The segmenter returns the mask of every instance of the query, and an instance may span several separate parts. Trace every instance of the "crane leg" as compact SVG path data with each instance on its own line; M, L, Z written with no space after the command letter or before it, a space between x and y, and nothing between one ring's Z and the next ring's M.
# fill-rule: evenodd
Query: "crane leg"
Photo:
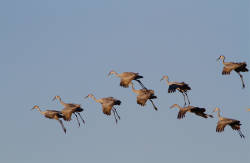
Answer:
M58 120L61 125L64 132L66 135L66 128L64 126L63 122L60 120Z
M134 80L136 81L140 84L142 88L147 90L147 89L142 83L140 80Z
M182 94L184 98L184 108L186 105L186 101L184 93L182 93Z
M189 104L190 106L190 102L187 94L185 91L185 94Z
M242 134L241 130L238 130L238 132L241 138L245 138L246 137Z
M73 113L76 117L79 127L80 127L80 123L78 117L75 113Z
M77 113L80 117L83 123L84 124L85 124L85 120L84 120L79 112L77 112Z
M113 108L112 111L113 112L116 124L117 124L118 120L117 119L116 114Z
M241 79L242 84L242 88L245 88L245 83L244 85L243 76L239 73L241 72L237 72L239 75Z
M153 106L156 111L158 110L158 109L155 105L152 99L149 99Z

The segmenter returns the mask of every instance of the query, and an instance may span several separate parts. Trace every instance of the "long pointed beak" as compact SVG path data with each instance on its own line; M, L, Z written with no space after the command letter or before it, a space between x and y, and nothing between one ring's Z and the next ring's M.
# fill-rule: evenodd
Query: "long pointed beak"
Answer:
M86 96L86 97L83 98L86 99L90 96Z
M34 107L30 110L34 110L36 108Z
M164 80L164 78L163 76L160 80L160 81Z
M217 61L221 60L220 59L220 57L215 60Z

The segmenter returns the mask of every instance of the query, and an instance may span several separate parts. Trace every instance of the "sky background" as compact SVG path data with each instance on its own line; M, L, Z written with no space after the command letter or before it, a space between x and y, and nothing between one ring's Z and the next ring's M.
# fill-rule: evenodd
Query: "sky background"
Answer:
M38 163L51 162L66 163L70 162L107 163L122 163L135 162L139 163L166 162L177 163L184 162L189 163L200 162L204 163L219 162L233 163L238 162L246 163L250 162L250 112L245 112L250 106L250 82L249 73L243 73L246 86L245 90L241 89L241 82L239 76L234 72L229 76L221 76L222 64L215 60L221 55L226 55L226 61L245 61L250 63L250 1L220 0L203 1L199 0L79 0L72 1L58 0L45 0L41 1L31 0L1 0L0 5L0 64L1 84L0 88L1 116L0 162L13 163ZM168 94L166 82L160 82L162 75L168 75L171 81L184 81L192 87L189 96L192 105L206 108L209 114L216 107L220 107L222 111L222 116L242 120L242 132L247 136L245 140L240 138L238 134L228 127L220 134L215 132L217 117L213 119L204 119L188 113L183 120L176 120L178 109L168 109L173 103L183 105L183 97L180 93ZM113 69L119 73L127 71L138 72L144 76L143 83L149 88L154 89L158 99L154 101L160 110L155 112L149 102L144 108L136 104L136 95L129 89L119 87L119 79L114 76L108 78L107 73ZM63 101L81 104L85 110L83 114L87 124L78 128L75 116L71 122L64 122L67 132L66 136L57 121L46 119L37 111L29 110L35 105L39 105L42 110L49 109L55 109L59 110L63 108L59 103L51 100L56 95L60 95ZM117 108L122 120L116 125L113 116L109 117L102 113L101 105L90 99L83 99L88 93L92 93L98 98L112 96L122 101L122 105ZM140 88L136 82L135 88Z

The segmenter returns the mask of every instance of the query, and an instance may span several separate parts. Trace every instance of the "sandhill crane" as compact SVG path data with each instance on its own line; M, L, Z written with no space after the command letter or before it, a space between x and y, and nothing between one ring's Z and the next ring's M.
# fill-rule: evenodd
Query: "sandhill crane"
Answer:
M209 118L207 117L213 118L213 116L205 113L206 109L205 108L201 108L193 106L181 107L177 104L173 104L170 108L172 109L173 108L177 108L179 109L179 113L178 114L177 119L181 119L185 117L186 112L194 113L195 114L204 118Z
M140 73L128 72L124 72L119 74L113 70L111 70L108 75L109 77L112 74L116 74L114 75L120 78L120 86L123 87L128 88L130 83L133 81L131 80L134 80L138 82L141 86L142 88L146 89L146 88L141 82L139 79L144 77L138 74Z
M219 61L217 60L222 60L223 65L224 65L222 73L222 75L229 75L232 70L233 70L240 76L242 84L242 88L245 88L245 83L244 85L243 76L239 73L242 72L248 72L248 69L245 67L247 66L246 62L241 62L237 63L233 62L224 62L225 58L225 56L221 55L223 56L221 56L216 60Z
M131 83L132 91L137 94L137 104L142 105L140 106L145 106L145 105L147 101L147 100L151 100L150 101L152 104L155 110L158 110L153 101L152 100L152 99L156 99L157 98L154 94L154 90L142 89L136 90L134 87L134 85L132 81Z
M242 133L240 129L240 126L241 124L239 120L232 119L226 118L220 116L220 110L217 106L217 108L215 108L213 112L218 112L218 116L219 120L217 124L216 131L217 132L223 132L225 127L226 127L226 125L232 126L231 127L232 129L237 131L239 134L241 138L245 138L245 137Z
M188 90L191 90L190 86L187 84L183 82L169 82L169 80L168 76L164 75L161 80L161 81L165 79L166 79L167 84L169 85L168 92L168 93L172 93L176 91L177 89L181 94L182 92L182 94L184 98L184 106L186 106L186 97L190 106L190 103L187 93Z
M54 119L58 121L62 127L63 130L66 135L66 128L64 127L63 122L59 119L65 117L60 113L62 112L55 110L50 110L40 111L42 110L38 107L40 106L35 105L32 109L32 110L34 109L38 109L39 112L47 118L52 119Z
M79 122L77 114L79 115L83 123L85 123L85 122L80 113L81 112L85 109L81 108L81 105L80 104L66 103L65 103L62 101L60 96L55 96L53 99L53 101L57 99L64 107L61 112L63 112L61 113L65 116L63 117L65 121L69 121L71 120L72 112L75 115L79 126L80 126L80 122Z
M114 108L114 105L120 105L121 103L121 101L116 99L112 97L108 97L99 99L96 99L93 94L87 94L89 95L85 97L85 99L90 97L91 98L98 103L102 104L102 109L104 114L109 115L111 115L111 109L114 115L115 121L117 123L119 118L120 121L120 117L117 112L116 108Z

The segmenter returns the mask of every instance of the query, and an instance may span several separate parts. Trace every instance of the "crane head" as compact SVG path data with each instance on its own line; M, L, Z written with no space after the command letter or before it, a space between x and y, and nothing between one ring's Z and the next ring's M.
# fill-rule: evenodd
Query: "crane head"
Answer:
M219 61L221 58L222 60L226 57L222 55L221 56L220 55L218 59L217 57L217 61Z
M174 104L169 108L172 109L179 106L178 105L178 104Z
M115 72L116 71L112 70L108 73L108 77L109 76L113 74L115 74Z
M89 94L84 98L86 99L90 97L92 97L90 98L94 97L93 94Z
M217 106L213 111L212 113L216 112L220 110Z
M39 107L40 106L36 105L30 110L39 109Z
M53 101L57 99L60 99L60 96L56 96L51 100Z
M168 76L166 75L164 75L161 79L160 81L165 80L163 79L168 79Z

